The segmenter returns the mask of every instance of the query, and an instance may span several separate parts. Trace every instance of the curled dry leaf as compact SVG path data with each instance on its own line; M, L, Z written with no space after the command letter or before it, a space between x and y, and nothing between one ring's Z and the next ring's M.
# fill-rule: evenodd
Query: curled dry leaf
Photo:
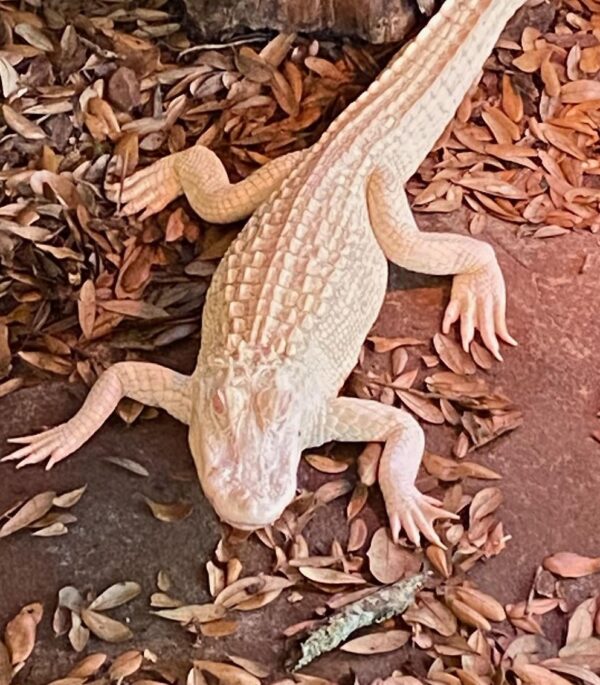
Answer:
M238 627L237 621L220 619L212 622L206 623L200 625L201 634L206 637L222 637L234 634Z
M303 566L298 568L302 575L311 581L328 585L347 584L365 584L367 581L360 576L346 573L326 568L318 568Z
M433 339L435 349L444 364L453 372L462 375L470 375L476 373L476 366L471 358L456 341L449 337L440 333L436 333Z
M26 502L0 529L0 538L10 535L28 526L35 521L42 517L51 509L56 493L52 491L46 491L35 496Z
M410 637L410 632L402 630L387 630L368 634L351 640L342 645L340 649L345 652L364 655L384 653L390 652L400 648L406 644Z
M4 636L4 641L10 655L10 659L13 666L23 662L29 657L35 646L37 627L43 616L43 606L39 603L33 603L23 607L20 611L6 626Z
M543 565L545 569L559 576L566 578L578 578L600 572L600 557L592 558L569 552L560 552L544 558Z
M131 650L123 653L118 656L111 665L108 674L111 679L121 682L125 678L135 673L141 668L143 661L143 656L141 652L137 650Z
M506 619L506 613L503 606L493 597L476 589L462 586L455 588L454 592L457 598L477 611L487 619L498 622Z
M133 637L133 633L126 625L103 614L84 608L81 612L81 617L84 623L95 636L109 643L118 643L126 641Z
M166 503L159 503L147 497L143 497L155 518L161 521L170 523L183 520L189 516L193 509L192 505L186 502Z
M105 590L89 605L88 609L95 611L105 611L123 605L139 595L141 591L141 587L138 583L131 581L125 581L114 584Z
M130 472L143 477L147 477L150 475L147 469L143 466L137 462L133 460L128 458L114 457L106 457L104 460L115 465L120 467Z
M453 613L460 621L469 626L482 630L487 631L491 630L491 625L487 619L479 612L460 600L448 595L446 598L446 602Z
M29 140L42 140L46 138L46 134L41 127L31 121L7 104L3 104L2 111L6 124L14 131L23 137Z
M258 678L265 678L269 676L270 672L268 668L256 661L238 656L228 655L228 658L236 665L242 668Z
M366 525L363 519L358 518L353 520L351 523L347 547L348 552L354 552L359 550L364 544L367 538L368 530Z
M71 612L71 618L72 624L68 634L68 638L71 645L76 652L82 652L85 648L89 640L90 631L82 625L82 621L78 613Z
M476 522L481 520L495 511L499 507L503 500L502 491L498 488L490 487L481 490L474 496L470 507L469 512L471 526Z
M369 567L372 574L376 579L385 584L393 583L408 575L416 572L420 563L415 555L393 542L388 528L381 527L374 534L367 555L369 559Z
M86 485L71 491L58 496L54 498L52 504L57 507L62 508L69 508L77 504L85 492L87 488L87 483Z
M410 607L404 614L404 619L408 624L417 623L428 627L446 637L450 637L456 633L457 629L457 621L455 616L452 611L441 602L429 594L423 594L418 605Z
M559 656L563 662L575 665L585 666L593 670L600 670L600 638L596 637L591 637L578 640L563 647L559 652Z
M526 685L573 685L570 681L556 674L542 666L535 664L520 664L512 669Z
M234 608L238 609L244 603L260 595L277 592L278 593L294 584L290 579L277 576L260 575L241 578L223 589L215 599L215 604L220 605L226 608Z
M204 660L194 661L194 670L203 671L219 678L220 682L230 685L261 685L261 681L255 676L243 669L237 666L211 661Z
M222 618L226 612L226 608L222 605L209 603L201 605L188 605L179 607L172 609L168 609L152 612L156 615L162 618L186 624L193 622L196 623L204 623L213 621Z
M85 657L73 667L69 673L69 677L75 677L88 678L94 676L105 663L107 659L107 655L103 653L94 653Z
M355 486L352 495L348 504L346 514L347 512L348 521L354 519L363 509L368 499L369 493L367 486L363 482L358 482Z
M580 640L592 637L594 630L594 619L598 610L598 602L596 597L592 597L579 605L575 610L568 624L568 628L566 640L567 645Z
M39 537L55 537L64 535L68 533L68 529L65 524L59 521L57 521L36 531L32 533L32 536Z
M316 454L307 454L305 459L312 467L321 472L331 474L336 474L344 472L348 469L348 465L346 462L338 461L329 457Z

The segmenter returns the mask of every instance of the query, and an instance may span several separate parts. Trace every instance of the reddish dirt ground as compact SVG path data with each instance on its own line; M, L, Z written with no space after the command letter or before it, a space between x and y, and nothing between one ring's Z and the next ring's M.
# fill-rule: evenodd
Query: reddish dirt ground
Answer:
M68 584L99 590L116 581L135 580L143 586L142 596L110 614L129 622L136 636L132 645L150 649L171 663L175 673L184 674L190 656L219 659L228 653L252 657L272 666L274 675L282 675L286 644L280 636L283 627L308 617L323 600L307 590L304 601L290 606L283 597L264 609L242 615L239 633L227 639L204 639L197 644L179 626L150 616L147 597L155 590L156 573L164 568L174 580L172 594L190 603L209 600L204 566L219 539L219 524L199 489L187 446L185 427L165 415L128 427L114 418L75 456L48 473L37 467L15 472L10 464L0 465L0 512L19 499L51 487L61 492L88 483L88 491L74 510L79 519L67 536L43 539L21 534L0 541L0 618L2 623L27 602L42 601L46 610L35 652L17 682L38 685L63 675L77 658L64 638L54 638L50 625L58 588ZM589 436L600 427L600 386L597 360L600 353L600 238L586 233L546 240L515 239L514 227L495 224L484 235L494 243L508 283L510 325L521 346L504 350L506 362L491 373L497 388L512 398L524 413L524 426L475 453L478 459L504 474L501 519L512 538L503 554L477 566L469 576L505 603L526 598L535 569L549 552L569 550L592 555L600 555L600 475L600 445ZM392 267L389 294L375 329L378 335L431 337L438 329L449 290L449 280L418 277ZM0 451L8 453L5 438L66 420L80 404L84 389L49 383L12 394L0 402ZM411 649L378 657L351 656L338 653L322 658L305 672L343 682L354 672L364 684L403 665L418 670L424 656ZM344 502L339 500L319 512L306 532L314 554L326 552L334 536L345 537ZM168 525L152 519L141 500L142 493L162 501L186 499L194 504L193 514L183 522ZM270 569L270 553L254 541L240 549L246 572ZM103 461L106 456L130 457L144 464L152 475L144 480ZM171 350L168 357L154 358L185 371L192 369L196 350L190 345ZM450 429L426 427L429 449L447 455L452 448ZM423 228L447 229L465 225L462 214L419 221ZM572 600L580 599L600 583L593 578L566 584ZM559 639L565 623L551 617L545 621L550 638ZM365 517L372 522L382 514L381 502L374 496ZM302 466L300 483L322 479ZM106 651L106 645L92 639L87 651ZM354 448L339 446L340 453Z

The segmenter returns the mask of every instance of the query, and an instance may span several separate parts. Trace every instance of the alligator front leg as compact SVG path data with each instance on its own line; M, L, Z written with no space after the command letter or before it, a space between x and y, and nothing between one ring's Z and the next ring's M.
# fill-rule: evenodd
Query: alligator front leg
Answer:
M379 469L378 479L384 497L393 539L397 542L402 529L415 545L419 546L421 533L434 544L444 547L433 526L435 520L439 518L458 518L455 514L441 508L438 500L420 493L415 484L424 448L424 434L417 421L404 411L375 401L350 398L337 398L329 403L321 442L332 440L355 442L385 442Z
M93 386L80 410L67 422L38 434L9 439L12 443L25 444L21 448L5 457L0 461L19 460L17 468L41 462L48 459L47 470L79 448L101 427L123 397L128 397L148 405L162 408L184 423L189 424L191 415L190 394L191 387L190 378L160 365L140 362L120 362L107 369Z
M502 360L498 337L512 345L517 344L508 331L506 323L506 297L504 280L492 247L484 242L465 236L448 233L423 233L419 230L412 213L404 190L398 180L401 176L400 171L386 168L377 170L370 179L368 187L368 205L371 224L378 241L389 260L409 270L435 275L455 274L450 302L446 310L443 322L443 330L445 334L459 318L464 349L468 352L476 327L480 332L484 342L497 359Z
M120 201L124 204L123 211L124 215L133 215L143 210L142 220L161 210L180 195L185 194L195 212L207 221L223 224L246 218L276 189L298 164L304 155L304 151L293 152L272 160L240 182L234 184L230 183L224 166L215 153L200 144L184 151L170 155L139 171L124 180ZM109 189L109 197L116 202L119 190L116 186Z

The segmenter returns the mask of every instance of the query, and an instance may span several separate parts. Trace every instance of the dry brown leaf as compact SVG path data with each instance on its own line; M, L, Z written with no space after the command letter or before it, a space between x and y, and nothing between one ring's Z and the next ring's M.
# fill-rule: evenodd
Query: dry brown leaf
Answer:
M429 423L438 424L442 424L445 422L444 417L440 409L429 399L422 394L415 391L396 390L396 393L402 402L409 409L420 418Z
M504 112L513 122L518 123L521 121L524 115L524 107L522 98L515 88L510 76L508 74L504 74L502 78L502 108Z
M446 596L446 602L451 610L457 618L465 624L480 630L487 631L491 630L491 625L487 619L480 613L463 602L451 596Z
M32 536L39 537L54 537L64 535L68 533L68 529L65 524L59 521L53 523L41 528L38 530L32 533Z
M68 638L71 645L76 652L82 652L87 646L90 636L90 631L83 626L81 618L79 614L75 612L71 612L71 627L68 632Z
M138 583L131 581L124 581L112 585L104 591L89 605L89 609L95 611L105 611L122 605L130 601L136 597L141 593L141 587Z
M367 502L369 493L368 488L364 483L360 482L356 484L346 510L348 521L354 519L363 509Z
M600 669L600 638L594 637L590 637L569 644L560 649L559 656L563 662L575 665L585 666L592 670L596 670Z
M462 375L470 375L475 373L476 369L475 365L470 357L456 341L447 336L437 332L432 340L436 351L444 364L453 372Z
M10 535L28 526L35 521L42 517L51 509L56 493L52 491L46 491L35 496L26 502L0 529L0 538Z
M100 613L84 608L81 612L81 617L84 623L94 635L100 639L110 643L118 643L126 641L133 637L132 631L124 624Z
M347 548L348 552L357 552L365 543L367 538L368 532L367 526L363 519L357 518L352 521L349 534Z
M370 336L366 339L373 343L375 352L384 353L392 351L401 346L424 345L423 341L415 338L407 337L397 337L389 338L377 336Z
M417 557L407 550L394 543L388 528L381 527L374 533L367 555L369 559L369 568L372 574L376 579L385 584L393 583L418 570L420 563Z
M44 352L24 351L19 351L18 356L24 361L29 364L44 371L47 371L61 375L69 375L73 369L71 361L60 357L56 355L50 354Z
M469 511L471 526L476 522L481 520L495 511L499 507L503 500L503 495L500 489L495 487L490 487L479 491L473 498Z
M473 588L462 586L454 589L454 593L456 597L488 619L492 621L500 622L506 619L506 613L503 606L491 596Z
M86 485L58 496L54 497L52 504L57 507L62 508L70 508L79 502L79 501L85 492L87 488L87 483Z
M226 612L226 608L221 605L208 603L200 605L186 605L171 609L160 610L153 613L159 617L184 624L192 623L205 623L222 618Z
M46 135L42 128L29 120L23 115L15 110L7 104L2 104L2 111L6 124L14 131L23 137L29 140L42 140L46 138Z
M270 669L256 661L250 659L232 655L228 655L228 658L236 665L242 668L258 678L264 678L268 677L270 673Z
M572 685L570 681L537 664L521 664L513 666L512 670L528 685Z
M575 553L567 552L559 552L545 558L543 562L544 568L557 575L566 578L578 578L600 572L600 557L593 558L579 555Z
M239 623L234 620L229 620L221 619L208 623L204 623L200 625L201 634L207 637L223 637L234 634L237 630Z
M41 620L43 615L43 606L39 603L33 603L23 607L20 611L14 618L10 620L6 626L4 634L4 641L10 656L10 662L14 666L27 660L34 648L36 639L37 627Z
M563 103L568 104L577 104L596 100L600 100L600 81L582 79L567 83L562 86L560 96Z
M402 630L387 630L361 636L353 639L347 642L340 647L342 651L354 654L370 655L390 652L400 648L406 644L410 638L410 632Z
M342 473L348 469L348 463L336 460L326 456L315 454L307 454L304 459L314 468L322 473L335 474Z
M408 624L416 623L427 626L445 637L450 637L457 631L457 621L455 615L441 602L428 594L423 594L418 605L410 607L404 614L404 619Z
M114 680L121 681L125 678L135 673L141 668L143 661L143 656L141 652L137 650L130 650L119 655L113 662L108 672L109 677Z
M598 603L597 598L593 597L581 603L575 610L569 621L567 634L565 642L567 645L580 640L592 637L594 630L594 621L598 608Z
M212 661L202 660L194 660L194 671L206 672L218 678L220 683L225 683L228 685L261 685L261 681L255 676L243 669L237 666Z
M316 501L323 504L327 504L336 499L346 494L352 490L352 484L350 481L343 479L338 479L336 480L330 481L320 486L314 494Z
M273 592L279 592L293 585L293 581L277 576L260 575L241 578L223 589L215 599L215 604L224 606L226 608L237 608L240 603L248 601L256 596Z
M185 502L167 503L160 503L144 496L144 500L150 509L154 517L161 521L170 523L183 520L191 514L193 507L191 504Z
M85 338L90 339L92 335L96 318L96 294L93 280L89 279L83 283L79 293L78 304L78 315L80 327Z
M88 678L94 676L105 663L107 659L107 655L103 653L94 653L96 654L91 654L85 657L72 668L68 675L71 677L75 677Z
M303 576L314 582L330 585L345 584L365 584L367 581L360 576L330 569L324 568L315 568L307 566L302 566L298 569Z
M116 457L106 457L104 460L125 469L130 472L143 477L147 477L150 475L147 469L143 466L137 462L133 460L128 458Z

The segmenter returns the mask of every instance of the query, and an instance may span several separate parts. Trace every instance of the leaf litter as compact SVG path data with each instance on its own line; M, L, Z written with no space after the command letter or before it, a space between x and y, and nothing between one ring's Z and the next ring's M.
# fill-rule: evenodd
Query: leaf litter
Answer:
M234 180L242 178L274 156L312 144L330 120L365 88L390 54L390 49L343 46L280 34L258 51L245 42L220 50L193 51L180 25L161 10L132 10L117 22L114 2L84 27L66 22L58 9L35 14L36 2L23 11L6 2L4 29L11 34L0 56L5 136L0 143L5 191L0 227L2 315L0 321L0 397L57 374L90 385L107 365L198 334L201 304L216 263L234 236L197 218L182 199L145 223L116 216L109 189L139 167L199 140L216 151ZM473 480L499 480L501 474L465 457L521 423L520 411L479 375L496 363L477 341L466 355L453 338L437 334L432 341L372 334L349 384L354 395L405 407L425 422L447 424L457 432L452 456L424 455L429 484L444 493L444 506L461 514L461 521L435 524L447 550L428 545L423 554L437 575L402 617L386 621L381 631L369 627L343 647L360 655L394 650L408 644L433 656L425 682L487 685L509 674L519 683L598 683L600 612L595 596L583 601L571 612L565 646L549 645L541 620L547 612L566 611L559 578L580 578L600 571L598 559L561 551L546 558L526 602L504 607L463 577L479 561L500 553L510 538L496 516L502 493L493 486L475 492ZM598 5L592 0L565 0L545 30L523 27L519 40L501 39L477 87L470 92L443 137L407 187L417 211L446 212L466 205L472 234L485 233L488 215L512 222L519 234L547 240L579 228L597 232L600 197L595 189L600 59L596 43ZM344 477L321 486L316 493L302 493L284 519L257 537L275 553L274 574L242 577L242 567L222 540L208 570L213 603L187 604L166 594L171 589L163 576L151 605L162 618L178 621L192 633L218 638L236 631L236 611L258 611L288 590L301 603L303 586L323 591L329 622L350 630L343 611L416 576L424 557L405 542L393 546L387 530L359 517L375 481L382 446L371 443L358 458L359 488ZM90 631L107 643L131 639L131 628L102 613L132 600L142 589L132 581L113 585L96 597L69 586L61 590L53 626L79 652L87 646ZM75 506L86 486L69 493L43 492L0 515L0 538L37 526L37 534L61 534L73 520L55 508ZM110 660L103 652L85 657L63 682L79 684L95 676L146 683L172 682L151 667L149 655L131 649ZM0 685L9 684L34 647L42 605L30 604L8 622L0 648ZM348 493L348 545L333 544L329 555L311 555L302 531L318 507ZM233 655L231 664L197 660L187 680L192 685L204 684L206 672L223 682L256 683L268 673L261 665ZM305 460L324 474L346 474L350 465L316 453ZM165 505L146 500L158 519L178 520L188 514L185 504ZM146 477L147 469L131 460L117 457L108 461ZM396 671L385 684L416 685L425 681ZM387 358L387 371L375 372L363 362L371 354ZM143 409L132 402L118 411L126 422L136 421ZM319 615L305 622L320 650ZM29 68L30 61L56 85L42 85ZM326 682L297 675L293 682ZM284 633L297 635L304 628L291 626ZM131 67L112 63L122 55ZM512 623L512 633L493 624Z

